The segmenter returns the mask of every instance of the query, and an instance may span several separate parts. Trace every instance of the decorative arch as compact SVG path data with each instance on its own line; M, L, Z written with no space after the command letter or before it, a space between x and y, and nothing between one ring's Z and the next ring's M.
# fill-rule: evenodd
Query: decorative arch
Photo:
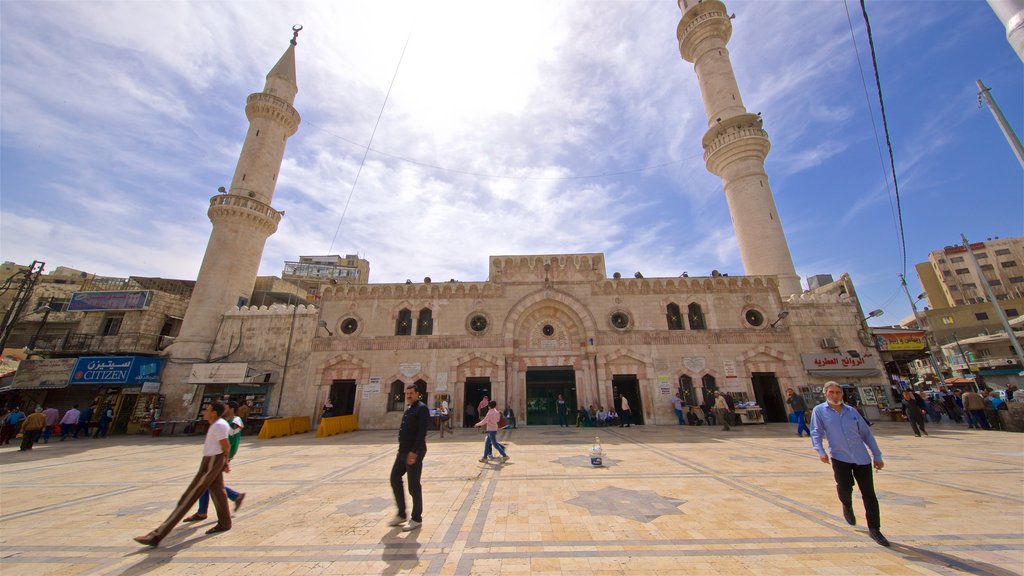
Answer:
M549 308L559 312L558 316L562 319L566 327L573 325L578 332L579 340L575 345L580 345L596 334L598 324L589 309L573 296L557 290L548 288L540 290L525 296L514 305L506 317L502 328L504 345L508 348L514 348L518 336L528 316L544 308Z

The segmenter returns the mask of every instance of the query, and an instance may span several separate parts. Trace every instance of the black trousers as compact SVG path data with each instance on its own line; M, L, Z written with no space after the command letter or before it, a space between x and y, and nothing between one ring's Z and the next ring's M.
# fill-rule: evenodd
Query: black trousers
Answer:
M413 501L411 519L417 522L422 522L422 514L423 508L421 478L424 454L418 454L416 463L410 466L406 463L407 453L397 454L390 476L390 481L394 494L399 516L406 517L406 503L402 475L408 475L408 489Z
M858 486L863 499L867 523L868 527L872 529L880 529L880 516L878 500L874 490L872 464L862 465L843 462L833 458L831 462L837 487L838 498L844 506L852 507L852 494L854 483Z

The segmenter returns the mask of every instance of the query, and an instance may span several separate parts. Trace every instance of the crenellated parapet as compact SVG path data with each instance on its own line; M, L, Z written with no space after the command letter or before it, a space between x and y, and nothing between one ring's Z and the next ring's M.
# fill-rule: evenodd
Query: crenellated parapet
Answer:
M246 115L250 122L258 118L267 119L274 121L285 127L287 138L295 134L301 121L300 115L294 107L285 100L274 95L262 91L248 95L245 109Z
M262 231L268 236L275 232L283 214L267 204L253 198L232 194L218 194L211 198L208 216L214 224L226 221L243 219L251 222L252 226Z
M492 282L501 283L528 282L591 282L604 279L606 275L603 255L599 253L586 253L582 254L558 255L521 255L491 256L489 268L489 278Z
M290 316L294 315L299 316L313 316L317 315L318 311L317 307L313 305L293 305L276 304L269 306L251 306L235 307L225 313L226 317L285 316Z
M338 300L364 298L401 299L448 298L479 298L504 297L504 291L502 287L491 282L446 282L442 283L424 283L353 285L340 285L323 286L322 291L323 299Z
M777 279L773 276L718 276L714 277L700 277L620 279L607 280L594 285L592 295L625 295L699 293L739 292L773 290L777 289Z

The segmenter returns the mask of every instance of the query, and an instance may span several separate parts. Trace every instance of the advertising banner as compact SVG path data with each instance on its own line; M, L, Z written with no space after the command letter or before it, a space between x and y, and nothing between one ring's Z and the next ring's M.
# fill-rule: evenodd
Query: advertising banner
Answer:
M925 349L925 332L911 332L913 333L889 334L876 334L876 341L880 351L913 351Z
M152 291L146 290L136 290L132 291L113 291L79 292L73 293L67 308L68 312L85 311L142 310L148 308L152 299Z
M65 359L46 359L24 360L18 365L18 370L13 379L13 383L6 387L6 389L19 389L23 390L32 389L62 388L67 386L69 377L76 362L75 358Z
M82 357L77 359L68 382L72 385L126 385L141 386L148 382L158 382L165 360L161 358L138 356L109 356L105 357Z

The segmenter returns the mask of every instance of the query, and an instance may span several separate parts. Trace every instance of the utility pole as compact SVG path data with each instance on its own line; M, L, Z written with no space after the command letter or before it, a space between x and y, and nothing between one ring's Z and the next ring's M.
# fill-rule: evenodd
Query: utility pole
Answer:
M1009 323L1004 311L995 297L987 278L981 269L965 235L961 234L963 244L978 275L987 296L1001 322L1016 353L1018 361L1023 369L1024 367L1024 353L1018 340Z
M1024 167L1024 147L1001 111L994 99L991 95L989 87L984 86L983 82L979 78L976 82L979 89L978 97L979 109L983 99L987 104L1001 130L1021 165Z
M918 329L926 332L925 337L925 342L931 367L938 378L941 387L947 386L938 364L934 356L928 336L927 332L924 328L918 311L916 306L916 302L911 297L903 274L899 274L902 287L910 303Z
M23 309L30 298L34 288L45 266L45 262L33 261L29 267L16 273L6 280L0 288L4 291L8 290L17 275L24 275L18 285L16 293L0 324L0 351L4 348L16 324L19 320Z

